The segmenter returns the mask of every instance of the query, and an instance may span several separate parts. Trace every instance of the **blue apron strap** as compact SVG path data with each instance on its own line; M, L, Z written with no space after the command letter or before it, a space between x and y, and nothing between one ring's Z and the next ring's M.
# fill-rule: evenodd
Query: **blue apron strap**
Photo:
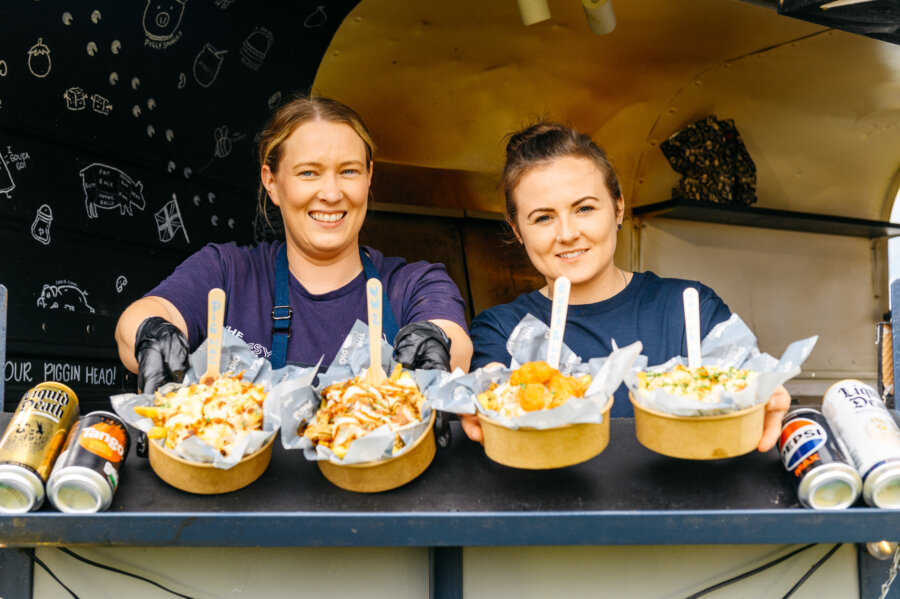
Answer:
M286 361L287 343L291 333L291 323L292 313L289 296L290 292L289 269L285 242L279 250L276 257L275 274L274 306L272 312L273 323L272 338L272 349L271 362L274 369L284 368Z
M389 301L386 287L382 285L383 301L382 329L388 344L393 346L395 336L399 330ZM381 281L380 277L371 260L361 246L359 251L366 279L375 279Z

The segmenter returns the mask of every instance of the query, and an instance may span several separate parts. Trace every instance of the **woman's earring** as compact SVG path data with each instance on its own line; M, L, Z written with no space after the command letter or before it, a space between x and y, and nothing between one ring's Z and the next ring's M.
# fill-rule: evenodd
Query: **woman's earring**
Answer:
M621 222L620 224L619 222L617 225L617 230L621 230L622 226Z

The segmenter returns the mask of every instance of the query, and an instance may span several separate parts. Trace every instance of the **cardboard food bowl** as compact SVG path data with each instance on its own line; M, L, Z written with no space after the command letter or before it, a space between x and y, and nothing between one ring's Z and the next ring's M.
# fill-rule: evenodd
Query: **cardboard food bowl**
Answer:
M270 462L273 442L278 433L276 433L257 451L245 457L230 469L217 468L210 463L203 463L187 460L153 440L148 443L150 465L159 477L171 486L184 491L197 494L217 494L231 492L247 486L261 476Z
M419 437L409 450L399 456L377 461L354 464L337 464L324 459L317 462L321 472L331 483L345 490L362 493L372 493L385 491L400 487L413 480L425 471L433 460L436 450L433 426L437 414L433 409L425 433Z
M510 429L479 412L478 415L483 432L485 453L491 460L506 466L523 469L550 469L566 467L586 461L598 455L607 447L609 440L609 413L614 401L611 396L602 410L603 418L601 423L578 423L550 429L538 429L528 428Z
M648 449L666 456L696 460L708 460L740 456L755 450L763 433L765 402L745 409L725 414L706 416L679 416L662 412L643 406L629 393L634 409L635 430L638 441Z

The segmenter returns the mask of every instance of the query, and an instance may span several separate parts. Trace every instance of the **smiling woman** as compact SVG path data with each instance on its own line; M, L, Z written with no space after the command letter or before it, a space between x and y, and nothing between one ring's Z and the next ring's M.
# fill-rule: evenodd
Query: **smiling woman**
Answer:
M327 98L299 96L282 105L272 116L259 137L261 214L269 198L281 213L286 241L241 248L230 244L209 244L180 265L173 274L126 310L120 318L116 332L121 360L130 370L138 372L138 386L147 393L166 381L178 379L186 364L186 355L206 338L206 294L215 287L226 292L225 325L277 368L289 363L304 365L330 364L356 319L367 321L365 289L367 279L380 279L384 292L384 333L395 348L395 359L410 368L468 368L472 347L466 331L463 299L442 265L386 257L375 249L358 245L372 177L374 142L362 119L349 107Z
M625 207L618 178L606 154L588 136L556 123L539 123L510 136L501 186L505 194L508 224L547 284L508 303L485 310L472 321L472 338L475 348L471 366L511 365L506 343L517 324L530 313L549 325L551 321L552 293L556 279L565 275L571 282L564 341L582 360L608 356L613 348L641 341L650 366L660 364L673 357L687 354L682 293L687 287L697 288L700 299L701 333L704 337L716 324L730 317L730 310L713 290L695 281L661 278L650 272L625 272L613 260ZM790 397L782 387L769 399L766 426L759 448L764 452L774 446ZM633 415L624 385L617 389L611 415L618 418ZM477 418L460 416L467 435L475 441L483 439Z

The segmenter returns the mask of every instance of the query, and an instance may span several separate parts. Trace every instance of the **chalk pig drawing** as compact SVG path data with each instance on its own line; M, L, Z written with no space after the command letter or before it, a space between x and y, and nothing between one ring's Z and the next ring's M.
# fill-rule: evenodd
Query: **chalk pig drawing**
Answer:
M95 313L95 309L87 303L87 292L81 290L74 283L67 281L57 281L55 285L45 284L37 301L37 306L48 309L61 309L76 312L80 312Z
M166 41L173 37L181 21L187 0L148 0L143 17L143 25L147 38L156 41Z
M136 182L119 169L98 163L93 163L80 171L85 197L86 210L89 218L98 218L98 209L111 209L118 208L121 214L133 215L132 208L144 210L146 204L142 194L142 185L141 181Z

